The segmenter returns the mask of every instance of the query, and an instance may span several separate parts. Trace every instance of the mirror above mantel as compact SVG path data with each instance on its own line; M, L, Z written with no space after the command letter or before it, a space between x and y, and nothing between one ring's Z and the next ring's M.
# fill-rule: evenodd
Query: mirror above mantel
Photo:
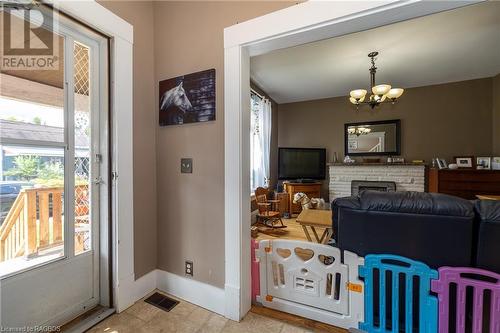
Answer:
M372 156L397 155L401 155L401 130L400 119L395 120L389 120L354 123L349 123L345 124L344 135L345 151L345 155L354 156Z

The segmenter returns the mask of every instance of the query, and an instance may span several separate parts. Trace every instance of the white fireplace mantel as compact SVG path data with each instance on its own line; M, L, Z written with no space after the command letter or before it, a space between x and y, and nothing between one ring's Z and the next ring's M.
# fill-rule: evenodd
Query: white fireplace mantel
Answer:
M421 164L344 164L336 163L329 165L329 193L330 201L334 200L335 198L349 196L351 195L351 181L355 180L370 181L389 181L396 182L396 191L413 191L424 192L426 181L426 166Z

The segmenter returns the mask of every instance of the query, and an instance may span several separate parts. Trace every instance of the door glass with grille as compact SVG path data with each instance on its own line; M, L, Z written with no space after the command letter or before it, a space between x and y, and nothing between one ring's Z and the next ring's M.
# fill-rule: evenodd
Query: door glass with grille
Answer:
M92 150L90 145L92 132L91 119L90 54L89 48L83 44L75 42L73 52L74 60L74 102L75 104L74 123L75 160L74 173L75 189L74 196L75 209L74 213L75 251L76 255L90 250L92 237L91 198L91 178L92 180L91 155Z

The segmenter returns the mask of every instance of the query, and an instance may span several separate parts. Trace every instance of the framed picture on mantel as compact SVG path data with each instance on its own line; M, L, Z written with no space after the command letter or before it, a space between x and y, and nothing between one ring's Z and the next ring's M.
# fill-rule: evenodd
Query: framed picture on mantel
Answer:
M456 165L457 163L458 168L463 168L472 169L474 166L474 157L472 156L458 156L460 157L455 157Z

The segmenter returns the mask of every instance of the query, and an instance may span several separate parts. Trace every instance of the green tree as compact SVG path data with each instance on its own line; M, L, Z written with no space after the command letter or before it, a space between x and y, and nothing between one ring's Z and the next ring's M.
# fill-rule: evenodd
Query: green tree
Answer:
M40 117L36 116L37 117L34 117L32 121L33 121L34 124L41 125L42 123L42 119Z
M30 180L37 177L38 171L38 167L40 163L40 158L37 156L28 155L30 156L19 156L15 157L14 162L13 162L15 166L11 169L5 172L5 176L14 176L21 180Z
M39 170L37 175L39 179L43 179L47 180L63 178L64 176L64 168L62 163L58 161L54 161L56 162L49 162L43 163L42 167Z

